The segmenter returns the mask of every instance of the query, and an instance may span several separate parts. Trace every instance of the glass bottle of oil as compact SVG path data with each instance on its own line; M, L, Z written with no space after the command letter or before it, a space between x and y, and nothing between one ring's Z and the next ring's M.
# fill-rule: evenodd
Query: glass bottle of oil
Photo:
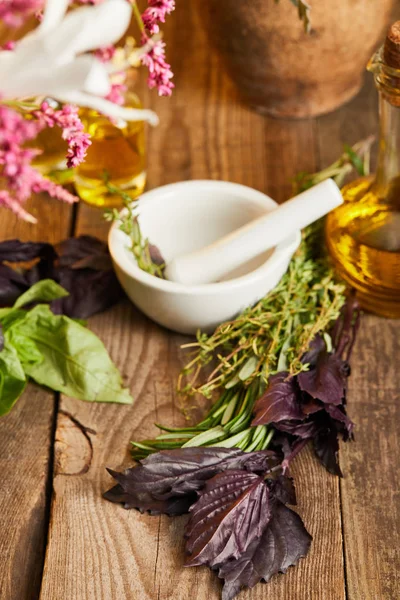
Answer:
M82 109L80 115L86 131L90 134L92 143L88 149L85 161L76 168L75 175L75 185L77 193L84 202L99 207L118 207L122 205L121 195L112 192L112 187L116 186L133 199L137 197L142 193L146 183L145 156L145 131L143 122L112 122L106 117L91 109ZM141 108L140 100L130 91L126 97L126 106L134 108Z
M387 317L400 318L400 20L390 28L385 44L372 58L369 64L369 69L374 75L380 98L380 136L378 165L375 177L359 179L345 186L342 190L344 204L329 215L326 224L326 236L328 248L340 275L356 289L362 307L373 312Z
M34 139L29 141L26 145L30 148L34 148L40 151L32 160L32 165L43 174L51 178L54 174L54 179L63 183L69 182L73 180L73 175L67 167L66 157L68 149L67 143L62 137L62 131L60 127L55 126L53 127L45 127ZM54 109L59 109L61 105L52 99L46 98L46 102ZM27 119L32 119L32 115L22 110L21 114ZM60 174L65 172L65 176ZM61 175L62 179L58 180Z

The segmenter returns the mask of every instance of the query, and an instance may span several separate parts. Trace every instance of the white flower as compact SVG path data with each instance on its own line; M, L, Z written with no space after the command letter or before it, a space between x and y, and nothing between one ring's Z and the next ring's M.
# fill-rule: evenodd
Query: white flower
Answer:
M5 100L41 96L50 97L59 101L92 108L113 118L129 121L145 120L156 126L158 122L157 116L152 110L123 108L105 99L111 89L108 68L88 52L113 44L121 38L129 24L132 10L128 0L106 0L98 5L81 7L65 14L70 0L47 0L42 21L38 27L18 42L14 51L0 51L0 99Z

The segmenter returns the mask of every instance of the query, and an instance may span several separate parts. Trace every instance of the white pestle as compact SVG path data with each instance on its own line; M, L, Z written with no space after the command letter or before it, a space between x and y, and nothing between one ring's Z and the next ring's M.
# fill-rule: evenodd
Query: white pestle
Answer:
M339 188L332 179L328 179L298 195L271 211L202 249L191 253L174 258L166 267L165 275L168 280L188 285L196 285L216 282L236 268L274 247L295 232L309 225L343 203L343 199Z

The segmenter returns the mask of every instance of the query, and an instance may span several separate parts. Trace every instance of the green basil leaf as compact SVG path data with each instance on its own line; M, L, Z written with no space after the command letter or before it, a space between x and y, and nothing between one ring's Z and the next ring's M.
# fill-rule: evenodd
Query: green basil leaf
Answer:
M27 313L24 319L15 325L15 332L30 339L35 344L44 359L39 363L32 364L24 360L22 364L26 374L38 383L65 394L80 399L90 401L113 402L128 404L132 403L132 398L127 390L121 387L121 378L118 370L111 360L104 346L95 334L75 321L65 316L54 315L47 305L38 305Z
M23 319L26 315L26 311L13 308L7 309L0 309L0 322L4 332L6 332L14 324L18 321Z
M16 351L12 346L6 344L0 355L0 416L7 414L21 395L25 388L26 384L26 378L21 364Z
M62 287L54 281L50 279L45 279L36 283L17 299L14 305L14 308L20 308L27 304L35 302L50 302L53 300L64 297L70 294Z
M21 362L24 364L40 364L43 360L43 356L37 347L36 343L31 339L23 334L15 327L11 327L9 331L6 334L6 339L11 346L15 349Z

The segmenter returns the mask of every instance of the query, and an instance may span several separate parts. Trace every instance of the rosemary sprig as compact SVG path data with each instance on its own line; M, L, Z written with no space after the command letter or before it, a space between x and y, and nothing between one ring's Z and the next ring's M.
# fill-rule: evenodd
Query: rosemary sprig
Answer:
M225 390L200 423L196 426L183 428L170 428L157 423L157 427L163 432L153 440L146 440L139 442L132 442L132 454L136 461L150 454L161 450L185 447L191 447L208 446L230 448L237 447L247 452L267 449L271 442L274 432L273 428L264 425L256 427L250 427L254 403L259 396L259 382L255 381L252 385L247 388L240 386Z

